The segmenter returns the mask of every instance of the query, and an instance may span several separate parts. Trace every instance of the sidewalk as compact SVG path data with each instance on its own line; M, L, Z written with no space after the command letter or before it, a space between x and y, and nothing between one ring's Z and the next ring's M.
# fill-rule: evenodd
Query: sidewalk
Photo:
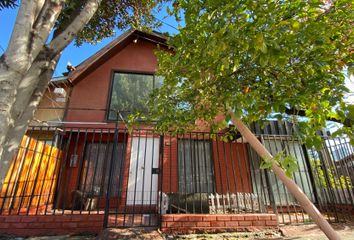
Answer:
M32 240L96 240L124 239L141 240L145 239L150 240L158 240L186 239L184 240L193 239L209 240L244 239L268 239L291 240L323 240L327 239L320 229L314 224L308 224L306 225L289 225L280 227L279 231L274 230L253 232L236 232L228 233L206 234L171 235L167 234L161 234L158 230L148 229L113 229L106 229L97 236L90 235L74 236L58 236L36 237L27 238L5 237L0 236L0 240L21 240L25 239ZM333 228L338 232L342 240L354 240L354 220L353 222L337 223L332 224Z

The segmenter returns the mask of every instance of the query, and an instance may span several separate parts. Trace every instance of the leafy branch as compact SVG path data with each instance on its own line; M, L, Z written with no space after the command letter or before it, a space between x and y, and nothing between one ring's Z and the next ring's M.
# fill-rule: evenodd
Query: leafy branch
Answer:
M263 157L261 162L260 167L262 169L266 169L270 170L272 167L273 162L274 162L285 171L286 176L289 176L287 177L292 178L293 174L298 170L298 165L296 159L296 158L291 155L286 155L283 150L282 152L277 153L273 158L267 158Z

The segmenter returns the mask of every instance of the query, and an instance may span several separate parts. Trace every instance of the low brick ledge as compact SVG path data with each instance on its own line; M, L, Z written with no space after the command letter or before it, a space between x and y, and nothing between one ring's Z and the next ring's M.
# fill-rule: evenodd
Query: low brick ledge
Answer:
M161 226L161 231L168 233L179 233L202 232L215 232L238 231L251 231L267 229L274 229L278 228L277 218L276 214L166 214L162 215Z
M0 236L8 236L29 237L33 236L56 235L76 234L81 233L93 233L98 234L103 228L103 220L104 216L99 214L83 214L81 215L50 215L30 216L13 215L7 216L0 216Z

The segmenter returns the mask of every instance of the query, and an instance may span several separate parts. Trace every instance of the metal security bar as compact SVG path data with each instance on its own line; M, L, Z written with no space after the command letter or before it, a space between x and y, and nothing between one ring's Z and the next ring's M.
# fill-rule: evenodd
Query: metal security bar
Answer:
M239 135L234 135L233 141L228 141L225 134L214 134L202 132L194 132L186 134L173 136L174 135L164 135L164 160L163 164L164 170L162 185L162 212L167 214L174 213L184 214L205 213L210 214L253 213L257 213L267 212L261 192L257 185L253 187L251 174L254 169L247 152L247 146Z
M296 136L297 129L289 123L274 122L271 122L262 129L256 124L252 125L253 130L265 146L273 155L282 152L286 155L292 155L297 161L298 169L293 175L293 179L302 190L327 218L330 221L335 222L348 219L352 219L354 207L353 200L353 186L354 180L353 175L354 149L346 137L332 139L326 134L322 133L323 143L321 149L307 149ZM309 217L302 209L298 203L285 187L274 175L271 171L259 170L260 161L259 157L250 149L250 155L253 156L254 161L257 166L254 175L261 176L265 183L259 183L265 190L269 196L269 199L264 198L267 206L272 206L273 212L278 214L280 223L305 223L311 221ZM256 184L257 179L252 182Z
M222 133L196 132L181 134L166 133L162 135L147 127L138 127L129 131L125 126L112 123L104 127L98 123L86 124L72 124L66 123L59 127L38 126L29 128L21 143L17 154L13 159L0 193L0 214L6 215L103 214L105 227L159 226L160 214L199 214L277 213L280 223L305 223L311 220L298 203L271 171L260 169L261 159L241 136L231 130L226 130ZM291 125L273 122L262 129L256 124L252 128L259 139L272 154L282 153L295 156L299 169L293 174L293 179L305 193L331 221L338 221L350 218L354 208L354 151L347 138L331 139L325 135L322 149L306 149L294 134L295 130Z

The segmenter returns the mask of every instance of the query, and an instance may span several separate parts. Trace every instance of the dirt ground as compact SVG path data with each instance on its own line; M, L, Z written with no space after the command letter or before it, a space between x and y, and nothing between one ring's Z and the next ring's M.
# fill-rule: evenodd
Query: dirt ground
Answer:
M173 239L183 239L187 240L190 239L209 240L244 239L263 239L306 240L323 240L327 239L320 229L314 224L307 224L305 225L293 225L281 226L279 230L273 230L253 232L235 232L229 233L207 234L199 234L177 235L160 234L160 232L153 230L148 231L136 229L108 229L100 234L97 238L97 240L114 239L155 239L160 240L164 239L168 240ZM333 228L338 232L342 240L354 240L354 221L350 222L332 224Z
M309 224L307 225L291 225L283 227L280 228L280 230L285 239L311 239L318 240L327 239L323 232L314 224ZM340 236L342 240L354 240L354 218L353 221L349 222L341 223L335 223L331 224L332 226L337 232Z
M218 234L200 234L178 235L177 236L169 235L165 236L165 239L194 239L207 240L242 239L270 239L299 240L323 240L327 239L323 232L314 224L308 224L304 225L291 225L281 226L277 232L276 230L270 231L248 232L220 233ZM341 240L354 240L354 221L350 222L338 223L331 224L340 236Z
M192 239L206 240L247 239L268 239L301 240L323 240L327 239L318 227L314 224L309 224L305 225L293 225L281 226L279 230L273 230L253 232L235 232L229 233L207 234L170 235L166 234L161 234L158 230L148 229L106 229L97 236L90 235L74 236L56 236L24 238L6 237L0 237L0 240L21 240L25 239L32 240L93 240L129 239L136 240L141 240L145 239L150 240L158 240L183 239L187 240ZM342 240L354 240L354 219L352 222L340 223L331 224L338 233Z

